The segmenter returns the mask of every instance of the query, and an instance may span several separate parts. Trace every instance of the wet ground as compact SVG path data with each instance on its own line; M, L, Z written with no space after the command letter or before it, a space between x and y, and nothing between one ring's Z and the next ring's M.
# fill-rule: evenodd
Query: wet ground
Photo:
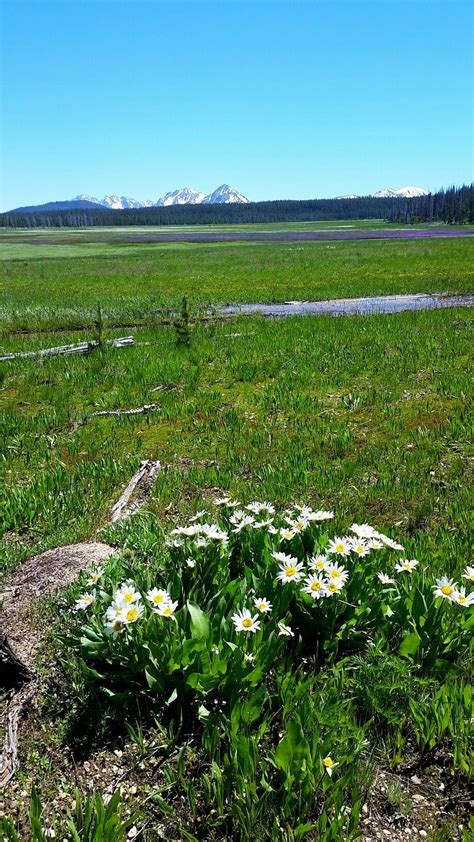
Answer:
M275 317L328 314L333 315L365 315L389 313L395 313L410 310L422 310L463 306L474 306L474 294L460 295L438 294L421 294L413 294L360 298L347 298L318 301L290 301L278 304L244 304L237 306L219 308L218 312L227 315L250 314L260 314L264 316Z
M203 232L183 231L156 233L125 234L114 242L131 243L169 243L173 242L210 243L248 241L263 242L267 241L290 242L297 242L339 240L398 239L417 239L443 237L459 237L474 236L474 228L466 229L412 229L400 228L398 229L371 229L365 230L359 229L304 231L269 231Z

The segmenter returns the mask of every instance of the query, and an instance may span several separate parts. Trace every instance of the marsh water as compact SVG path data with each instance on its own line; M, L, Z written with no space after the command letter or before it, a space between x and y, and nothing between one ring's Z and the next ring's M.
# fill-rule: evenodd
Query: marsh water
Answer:
M458 295L417 293L413 294L359 298L346 298L317 301L289 301L277 304L244 304L237 306L220 307L218 312L225 315L256 314L271 317L278 317L327 314L332 315L363 315L395 313L410 310L423 310L464 306L474 306L474 294Z

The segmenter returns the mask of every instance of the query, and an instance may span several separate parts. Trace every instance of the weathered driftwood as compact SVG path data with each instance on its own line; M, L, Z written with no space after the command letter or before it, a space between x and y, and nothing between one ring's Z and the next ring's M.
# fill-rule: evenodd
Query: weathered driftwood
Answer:
M3 747L3 751L0 755L0 790L6 786L12 778L19 766L18 755L18 729L20 720L30 701L37 691L37 681L35 680L25 684L9 703L5 718L5 731Z
M141 462L140 467L131 479L123 493L112 509L110 522L113 523L122 518L127 517L141 505L143 501L138 500L130 504L131 496L138 490L146 495L156 480L157 475L161 468L160 462L156 461L146 460Z
M137 408L128 409L110 410L103 410L92 413L88 418L103 416L113 416L117 417L122 416L127 416L140 414L144 414L148 412L155 411L159 408L157 404L150 404Z
M38 350L36 351L11 353L0 356L0 361L51 356L77 354L86 354L97 348L99 343L95 340L93 341ZM134 336L128 336L110 340L105 344L109 344L115 347L125 347L134 345Z

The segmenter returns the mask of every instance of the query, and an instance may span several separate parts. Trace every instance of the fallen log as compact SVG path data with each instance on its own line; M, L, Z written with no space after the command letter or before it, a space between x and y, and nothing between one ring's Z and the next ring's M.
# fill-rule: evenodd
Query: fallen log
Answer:
M11 353L0 356L0 361L8 361L17 359L21 359L52 356L76 354L86 354L97 348L100 344L95 340L92 341L75 344L42 349L36 351ZM121 337L110 340L105 343L115 347L126 347L134 345L134 336L128 336L126 337Z
M144 414L148 412L155 411L160 407L154 403L137 408L112 410L103 410L92 413L89 418L104 416L115 416L113 417L127 416L140 414Z
M138 508L143 504L144 500L138 500L131 504L129 503L132 496L138 489L145 497L156 480L157 474L161 469L161 465L159 461L146 460L141 462L140 467L131 479L120 498L112 507L110 523L114 523L120 519L128 517Z

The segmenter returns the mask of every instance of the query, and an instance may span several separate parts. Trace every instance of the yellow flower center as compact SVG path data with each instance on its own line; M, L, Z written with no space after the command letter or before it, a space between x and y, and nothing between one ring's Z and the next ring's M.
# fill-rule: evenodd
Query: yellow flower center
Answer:
M331 582L330 584L329 582L328 589L329 591L334 592L338 590L337 584L335 582Z
M458 601L460 604L464 604L467 602L467 598L465 596L459 595L458 597Z
M138 615L138 611L136 608L132 608L127 612L126 617L129 622L135 620Z
M133 602L133 594L130 592L126 592L123 597L125 602L129 603Z
M302 521L298 521L295 526L296 526L297 529L300 530L304 528L304 523Z
M288 577L292 577L296 572L296 567L292 566L288 566L290 567L285 568L285 575Z
M246 628L248 628L252 627L253 623L252 619L250 618L246 618L242 621L242 625Z
M325 565L325 562L323 561L317 561L315 564L316 569L323 570Z
M344 552L344 548L345 550L344 544L340 543L338 544L337 544L335 548L337 552L341 553Z
M323 761L324 766L328 768L332 767L334 762L331 758L332 757L326 757Z
M258 602L258 607L260 610L264 610L266 608L266 604L262 602L260 602L259 604Z
M448 596L452 594L453 590L453 588L447 585L446 585L441 588L441 592L445 595Z
M163 610L163 614L167 616L171 616L173 613L173 609L169 607L165 607Z
M335 579L339 578L341 576L341 572L336 570L332 570L330 574L331 577Z
M121 621L117 620L113 623L113 629L114 631L118 631L122 629L123 624Z
M471 574L469 578L471 582L472 580L474 583L474 574Z
M164 601L164 596L161 594L155 594L153 597L153 599L154 603L159 604Z
M311 583L311 590L316 591L318 591L321 587L321 583L318 581Z

